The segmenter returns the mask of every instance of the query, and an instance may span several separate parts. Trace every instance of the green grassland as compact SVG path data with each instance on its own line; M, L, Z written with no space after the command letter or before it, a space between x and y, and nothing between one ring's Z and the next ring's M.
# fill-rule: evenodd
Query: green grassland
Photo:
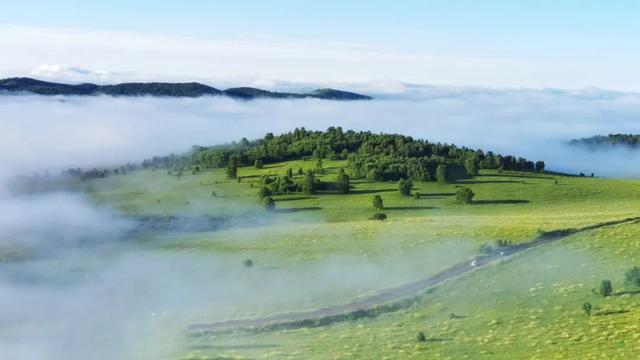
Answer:
M267 165L262 169L246 167L237 170L241 180L227 179L222 169L210 170L177 178L162 171L147 170L78 183L95 203L132 215L212 215L255 216L267 219L263 225L211 232L161 236L149 246L159 251L228 254L241 258L250 258L263 267L280 266L298 271L328 259L363 259L384 269L406 262L405 271L358 288L349 285L289 308L297 310L336 304L380 289L427 276L478 253L478 245L503 240L521 242L533 239L541 231L575 228L637 216L640 205L640 183L634 180L589 178L482 170L479 176L449 184L413 183L421 198L400 196L396 183L369 183L361 179L352 180L351 194L324 192L275 196L276 211L268 214L257 199L257 180L264 174L283 175L288 168L315 168L314 161L294 161ZM190 340L184 359L247 358L387 359L536 358L633 358L640 350L640 302L635 289L622 287L624 271L640 262L640 224L624 224L578 233L561 241L524 252L500 264L483 268L441 285L409 308L368 319L345 322L324 327L244 334L212 335ZM388 220L383 222L367 220L374 212L371 201L374 194L382 195ZM590 292L603 279L613 280L616 295L604 299ZM474 204L458 205L453 195L458 186L467 186L475 192ZM321 181L331 181L345 161L325 161ZM580 308L586 300L594 305L594 315L588 318ZM417 343L417 331L424 331L430 341ZM279 307L261 312L282 311ZM201 322L218 320L210 317Z

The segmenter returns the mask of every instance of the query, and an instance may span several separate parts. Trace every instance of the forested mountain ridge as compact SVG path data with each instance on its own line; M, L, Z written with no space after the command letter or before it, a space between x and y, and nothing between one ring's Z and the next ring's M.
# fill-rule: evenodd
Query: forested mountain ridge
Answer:
M610 134L606 136L600 135L596 135L591 137L571 140L568 144L575 146L581 146L591 148L596 148L606 146L626 146L634 148L640 147L640 134L622 134Z
M209 147L195 146L189 154L158 157L143 161L143 167L166 168L181 171L190 167L207 168L235 167L252 165L256 166L290 160L308 160L315 159L348 160L348 168L354 177L365 177L372 181L395 181L403 178L418 181L431 181L443 178L453 179L477 174L478 169L495 169L544 172L544 161L535 162L519 157L495 154L491 151L475 150L450 144L435 143L398 134L376 134L369 132L344 131L339 127L331 127L325 131L312 131L297 127L294 131L276 136L268 132L264 138L252 141L243 138L239 143Z
M69 84L50 82L23 77L21 78L9 78L0 80L0 92L17 93L25 92L41 95L77 95L81 96L96 95L127 96L154 96L177 97L224 96L248 100L258 98L294 99L299 98L313 98L331 100L368 100L372 97L355 93L331 89L319 89L309 93L293 93L275 92L249 87L241 87L222 90L198 82L180 83L150 82L146 83L125 83L110 85L98 85L90 83L78 84Z

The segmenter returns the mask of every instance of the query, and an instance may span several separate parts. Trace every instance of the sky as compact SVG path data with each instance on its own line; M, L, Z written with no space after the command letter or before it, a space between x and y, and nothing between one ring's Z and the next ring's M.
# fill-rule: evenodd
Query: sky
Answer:
M640 91L640 74L635 67L640 56L637 40L640 36L640 2L627 0L597 1L501 1L497 0L397 1L368 0L307 2L287 0L257 1L167 1L135 0L87 1L3 0L0 20L0 76L28 75L74 81L167 80L199 80L218 83L257 85L272 87L285 83L314 84L339 84L362 83L383 84L406 83L439 85L579 89L593 87L626 91Z

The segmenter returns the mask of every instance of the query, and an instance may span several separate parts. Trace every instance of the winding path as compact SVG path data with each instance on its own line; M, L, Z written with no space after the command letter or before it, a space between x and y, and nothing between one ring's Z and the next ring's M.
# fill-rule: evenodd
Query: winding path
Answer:
M290 328L309 326L316 324L322 319L332 322L351 319L349 315L358 315L358 311L364 313L382 305L418 297L420 293L432 287L498 260L503 259L530 248L559 240L578 233L603 227L640 221L640 217L635 217L591 225L584 228L559 230L545 233L526 243L508 246L488 255L477 256L474 261L467 261L456 264L449 268L429 277L395 287L389 288L371 296L340 305L309 311L277 314L260 318L238 319L205 324L195 324L188 327L188 331L193 334L206 333L216 333L237 330L248 330L263 327L281 328L285 327Z

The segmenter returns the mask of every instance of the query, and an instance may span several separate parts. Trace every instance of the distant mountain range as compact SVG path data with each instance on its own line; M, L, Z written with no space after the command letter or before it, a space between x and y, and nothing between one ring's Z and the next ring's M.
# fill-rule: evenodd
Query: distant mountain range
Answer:
M99 85L90 83L76 84L69 84L50 82L24 77L10 78L0 80L0 92L19 93L31 93L41 95L75 95L82 96L99 95L124 96L188 97L213 96L227 96L238 99L250 100L260 98L285 99L292 99L313 98L331 100L371 100L371 97L356 93L326 88L307 93L274 92L250 87L240 87L220 90L210 86L195 82L183 83L165 83L159 82L137 83L123 83L111 85Z

